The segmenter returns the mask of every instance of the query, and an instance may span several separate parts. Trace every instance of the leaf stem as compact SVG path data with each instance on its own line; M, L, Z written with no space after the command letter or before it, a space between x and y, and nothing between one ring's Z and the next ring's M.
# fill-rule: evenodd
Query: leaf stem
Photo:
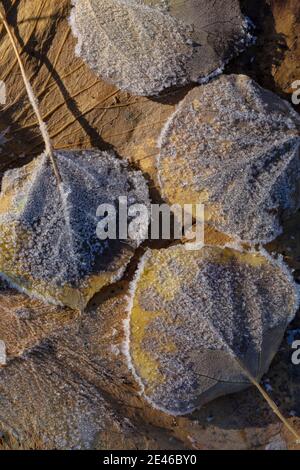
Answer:
M300 445L300 436L297 431L293 428L288 421L283 415L276 404L261 385L244 366L239 362L239 363L243 371L248 378L250 382L254 385L266 401L274 413L284 425L293 435L296 439L296 443Z
M41 133L45 143L46 154L47 154L52 164L54 173L56 178L59 185L63 182L56 162L49 134L45 123L43 120L41 115L37 98L36 98L31 85L27 77L23 63L17 47L16 42L13 35L11 30L2 12L0 10L0 18L7 32L18 62L29 100L37 117Z

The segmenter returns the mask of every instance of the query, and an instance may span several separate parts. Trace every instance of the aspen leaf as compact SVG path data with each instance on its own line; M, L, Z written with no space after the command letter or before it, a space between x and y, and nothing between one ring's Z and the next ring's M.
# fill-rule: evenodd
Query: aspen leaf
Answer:
M262 88L249 78L243 75L223 76L206 85L193 89L181 103L164 128L160 140L160 155L158 161L159 180L163 195L171 204L201 203L205 205L205 218L216 229L240 240L254 242L265 242L273 240L281 233L283 221L296 212L300 205L300 178L299 138L300 122L299 115L294 111L291 105L274 94Z
M0 238L1 242L0 261L1 275L19 289L52 302L76 308L84 308L88 300L102 287L118 279L124 270L139 242L111 240L99 240L96 233L97 225L100 219L96 216L98 205L103 204L112 204L118 214L118 197L127 196L129 205L136 203L149 203L147 184L141 173L129 170L126 163L118 159L112 154L96 151L55 152L55 158L63 182L59 188L52 169L46 154L42 155L29 164L20 169L9 171L4 176L0 201Z
M273 358L279 347L288 324L293 318L298 307L298 291L287 269L262 252L249 253L207 246L198 251L187 251L182 245L163 250L149 250L144 256L132 287L132 292L127 343L129 363L146 397L154 406L171 414L186 414L219 396L243 390L251 384L248 373L258 382L268 369Z
M176 85L183 85L221 73L225 63L244 48L251 39L246 22L241 13L238 1L204 0L188 0L181 2L174 0L161 1L113 0L73 0L73 8L70 21L73 33L78 39L76 51L91 68L100 76L116 85L137 95L156 95L164 89Z

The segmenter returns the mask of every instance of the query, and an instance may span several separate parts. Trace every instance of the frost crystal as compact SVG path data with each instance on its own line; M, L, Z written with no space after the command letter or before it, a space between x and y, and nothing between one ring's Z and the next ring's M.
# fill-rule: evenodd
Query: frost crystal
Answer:
M154 406L171 414L184 414L219 396L239 391L251 385L244 370L247 369L258 381L267 370L281 342L288 323L292 320L299 305L297 289L287 268L261 252L250 253L208 246L199 251L187 252L183 246L177 246L161 251L148 251L144 257L133 285L130 309L130 323L127 334L129 363L146 397Z
M288 217L300 207L300 165L299 152L300 140L299 136L300 122L299 116L289 104L270 92L261 88L247 76L222 76L222 77L206 85L194 89L185 98L167 124L160 138L161 149L158 164L159 177L163 195L169 202L182 204L197 203L205 203L207 221L217 229L244 241L270 241L281 233L282 220Z
M98 75L124 89L138 95L154 95L171 86L181 85L213 76L231 58L246 47L251 40L247 23L243 17L237 0L187 0L181 3L176 0L157 1L147 0L74 0L70 21L73 33L78 39L76 51Z
M56 160L64 184L58 187L51 165L44 154L25 167L7 172L4 176L0 201L0 269L3 277L7 278L14 284L24 290L52 301L76 307L82 307L93 294L103 286L111 282L121 274L137 246L136 242L117 240L99 241L95 230L100 219L96 217L97 209L100 204L113 204L118 211L118 197L128 196L129 205L137 203L149 204L147 184L140 172L129 170L126 164L111 154L98 151L75 151L73 152L56 152Z

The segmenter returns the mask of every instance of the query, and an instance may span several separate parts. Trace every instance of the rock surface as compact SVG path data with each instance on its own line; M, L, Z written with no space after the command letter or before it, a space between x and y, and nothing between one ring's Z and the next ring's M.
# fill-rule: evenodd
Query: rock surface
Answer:
M220 72L228 60L244 49L251 40L246 21L241 14L239 2L235 0L188 0L181 2L174 0L146 0L141 2L136 0L73 0L74 7L72 11L70 23L74 34L78 40L76 51L97 75L123 89L138 95L156 95L163 90L172 86L178 86L203 79Z
M58 168L63 184L58 184L49 160L44 154L28 165L16 170L9 171L3 176L0 200L0 236L1 240L0 265L0 275L22 290L45 300L74 308L83 309L91 297L104 286L120 278L140 241L100 240L97 235L97 226L101 219L97 217L97 209L101 204L110 205L115 209L116 217L119 212L119 197L128 197L128 207L134 204L141 203L149 205L148 187L145 180L140 172L130 170L127 164L109 153L97 151L62 151L55 154Z
M206 247L199 251L188 252L182 245L164 250L148 251L142 259L138 273L132 285L128 339L129 362L146 397L154 406L171 414L178 415L192 412L196 408L222 395L242 390L251 383L245 370L259 382L267 370L280 345L287 325L294 317L299 305L298 292L290 274L273 260L259 253L244 253L229 249Z
M189 92L163 130L160 140L160 153L158 161L159 178L163 196L172 204L179 204L204 203L206 212L206 220L216 229L243 241L258 242L271 241L281 233L283 220L294 214L300 206L300 118L290 104L268 91L263 89L245 75L231 75L222 77L206 85L196 88Z

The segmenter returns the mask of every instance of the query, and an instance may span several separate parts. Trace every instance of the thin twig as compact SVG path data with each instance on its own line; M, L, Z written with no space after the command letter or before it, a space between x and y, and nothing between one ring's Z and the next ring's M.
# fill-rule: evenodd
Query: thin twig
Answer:
M34 25L29 34L25 44L24 44L21 52L23 52L29 41L31 37L34 33L37 25L37 23L34 23ZM4 82L5 81L11 73L13 69L17 63L17 60L15 60L11 65L10 69L6 72L6 75L2 78ZM41 2L38 12L36 13L39 15L40 15L45 5L45 1ZM8 9L8 14L11 9L13 6L12 7Z
M245 368L243 364L239 361L238 361L240 366L245 374L248 378L251 383L255 386L262 396L266 401L274 413L289 431L293 434L296 439L296 443L300 445L300 436L296 430L292 427L288 421L283 415L276 404L261 385L260 384L252 375L247 368Z
M17 47L16 42L9 26L6 20L1 11L0 12L0 18L6 30L15 53L20 69L27 93L32 106L37 117L41 133L45 142L46 152L52 164L55 176L59 185L63 182L62 181L55 159L53 149L46 125L43 120L40 112L38 102L34 94L33 90L29 81L26 74L24 66Z

